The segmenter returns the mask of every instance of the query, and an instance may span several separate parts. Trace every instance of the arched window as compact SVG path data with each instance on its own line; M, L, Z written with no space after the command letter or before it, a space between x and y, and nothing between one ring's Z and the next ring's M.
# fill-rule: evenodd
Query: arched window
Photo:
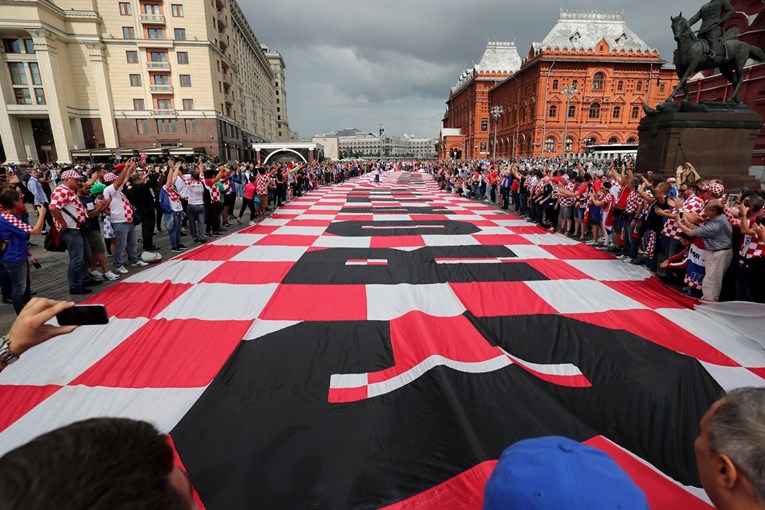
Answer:
M565 144L566 146L565 150L568 152L572 151L573 149L573 140L571 137L567 137L566 140Z
M549 108L549 115L547 115L551 118L555 118L557 115L557 106L555 105L551 105Z
M593 79L592 86L592 90L595 91L602 91L604 87L604 85L605 77L603 73L597 72L599 73L596 73Z
M558 90L559 85L559 81L556 79L552 81L552 90Z
M634 137L630 137L627 141L628 144L634 144L638 143L637 139Z
M617 83L617 90L618 92L622 92L623 91L624 83L622 80L619 80Z
M608 139L608 144L617 144L618 142L617 138L616 137L612 137Z
M590 137L585 139L585 145L595 145L597 142L595 138L596 137Z
M612 114L612 118L615 119L616 119L620 118L621 110L620 106L614 106Z
M664 93L665 91L665 84L661 83L663 84L660 84L660 93Z
M548 137L545 141L544 148L545 152L553 152L554 148L554 140L552 137Z
M592 103L589 109L589 118L592 119L598 119L600 116L600 105L597 103Z
M568 118L575 118L576 116L576 106L574 105L570 105L568 109Z
M635 91L638 92L642 92L642 81L637 81L636 84Z
M571 85L574 89L578 89L578 80L573 80L571 84Z
M639 119L639 107L637 106L633 106L631 112L631 119Z

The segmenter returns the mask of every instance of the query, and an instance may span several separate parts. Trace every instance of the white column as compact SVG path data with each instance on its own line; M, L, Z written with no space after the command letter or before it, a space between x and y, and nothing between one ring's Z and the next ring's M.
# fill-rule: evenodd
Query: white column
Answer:
M103 52L104 45L101 43L87 43L87 47L97 91L97 97L105 144L106 148L117 148L119 145L113 103L112 91Z
M28 157L25 151L18 118L17 116L9 114L7 104L15 104L15 97L13 92L9 73L5 72L0 72L0 136L6 156L6 160L10 162L25 162Z
M35 142L31 119L27 118L19 118L18 121L19 128L22 136L23 144L27 158L30 158L35 161L39 161L39 156L37 152Z
M47 101L50 121L58 162L63 163L71 163L70 149L73 145L73 139L64 90L65 89L55 44L56 36L43 29L38 30L29 30L32 35L38 63ZM66 44L62 40L60 44Z

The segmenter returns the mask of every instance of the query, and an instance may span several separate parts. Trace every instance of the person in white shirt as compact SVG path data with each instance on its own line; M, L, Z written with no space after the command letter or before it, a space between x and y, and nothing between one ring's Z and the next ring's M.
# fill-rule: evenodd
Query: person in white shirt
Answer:
M130 203L123 192L123 187L135 168L135 162L131 162L126 165L117 165L115 169L122 167L119 177L113 173L109 173L104 176L104 180L107 186L103 193L104 199L111 199L109 218L116 237L116 248L114 252L115 271L122 274L128 273L124 260L125 248L127 250L130 263L134 266L145 266L149 264L139 259L137 252L137 242L133 220L133 211Z

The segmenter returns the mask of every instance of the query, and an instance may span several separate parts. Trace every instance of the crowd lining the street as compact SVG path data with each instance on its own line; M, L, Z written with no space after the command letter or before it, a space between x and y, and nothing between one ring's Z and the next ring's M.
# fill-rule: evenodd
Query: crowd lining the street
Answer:
M615 253L626 263L644 265L667 282L682 281L683 292L707 301L734 300L765 302L765 223L762 192L746 189L727 195L724 183L717 179L704 179L690 162L679 166L673 176L663 179L650 170L641 174L634 169L635 159L582 164L552 158L493 162L449 161L433 171L442 189L469 198L495 204L505 210L511 209L532 223L595 247Z

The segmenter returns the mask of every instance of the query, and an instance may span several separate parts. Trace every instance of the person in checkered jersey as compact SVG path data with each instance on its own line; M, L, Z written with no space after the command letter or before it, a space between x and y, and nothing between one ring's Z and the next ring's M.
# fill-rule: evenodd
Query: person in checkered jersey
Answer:
M81 231L82 227L87 223L88 215L85 207L79 199L77 193L82 183L80 174L73 170L67 170L62 173L61 183L52 194L49 209L54 219L54 223L65 243L69 257L68 278L70 295L89 294L93 291L87 288L95 284L88 271L88 247Z

